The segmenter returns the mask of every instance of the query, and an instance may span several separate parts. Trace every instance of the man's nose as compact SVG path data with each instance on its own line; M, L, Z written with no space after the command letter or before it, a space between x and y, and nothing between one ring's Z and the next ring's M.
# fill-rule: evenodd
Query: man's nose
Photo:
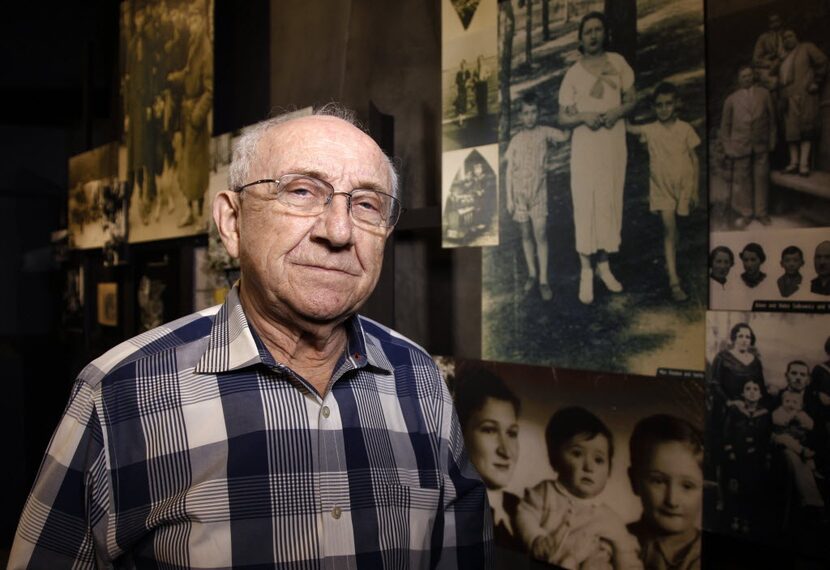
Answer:
M315 236L327 240L333 247L343 247L351 244L353 236L353 224L350 211L351 196L343 192L334 192L329 203L319 217Z

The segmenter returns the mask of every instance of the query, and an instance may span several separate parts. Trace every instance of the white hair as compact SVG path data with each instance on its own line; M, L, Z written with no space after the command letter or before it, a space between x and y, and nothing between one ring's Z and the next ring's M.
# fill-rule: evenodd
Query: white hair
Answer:
M296 118L296 112L286 112L245 128L233 144L232 159L229 169L228 183L229 189L236 190L248 181L252 165L256 158L257 148L265 134L273 128ZM338 118L350 124L363 132L368 134L364 126L358 122L353 111L335 102L330 102L314 110L311 116L324 116ZM393 161L386 154L382 153L388 166L392 195L399 198L399 177Z

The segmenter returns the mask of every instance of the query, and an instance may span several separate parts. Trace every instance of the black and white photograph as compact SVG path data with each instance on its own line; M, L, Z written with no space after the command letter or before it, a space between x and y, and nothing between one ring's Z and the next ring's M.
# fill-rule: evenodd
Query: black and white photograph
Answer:
M498 145L494 144L488 146L452 151L443 154L442 169L442 211L443 247L482 246L498 245L499 229L498 186L497 170L498 160Z
M69 247L79 249L101 248L108 244L116 246L125 243L127 228L126 220L128 203L126 186L119 178L119 160L118 145L113 143L70 157L68 169L68 215Z
M827 538L829 532L827 503L830 477L830 338L830 315L712 311L707 315L706 458L706 489L704 523L707 530L788 546L802 553L830 560Z
M707 14L707 61L710 138L710 191L711 225L713 231L734 231L826 226L830 215L830 109L822 103L830 94L830 83L827 78L830 49L830 9L824 0L767 1L740 0L732 2L711 2Z
M496 0L467 1L462 11L456 2L442 0L442 144L445 151L497 143L498 138L499 86ZM473 13L468 25L464 25L462 14Z
M84 306L85 302L84 279L84 270L83 265L68 265L63 273L65 279L62 294L61 324L65 330L71 330L75 332L82 332L84 328Z
M714 310L752 310L755 301L830 302L830 242L826 228L809 228L770 231L736 232L716 232L711 234L709 262L710 288L710 308Z
M98 324L109 327L114 327L118 326L119 320L119 314L118 307L119 303L118 294L118 282L99 282L97 285L97 320Z
M664 569L671 560L679 568L694 568L700 565L703 483L703 378L658 379L631 375L619 375L490 362L436 358L453 393L469 457L485 483L494 518L498 568L557 565L566 568L629 568Z
M705 144L703 5L700 0L620 2L582 1L569 3L568 10L546 8L547 2L501 3L502 32L502 54L510 52L509 74L509 120L502 116L500 237L498 247L483 251L482 318L482 356L487 359L652 375L662 368L703 371L703 321L708 300L706 265L708 225L705 195L699 187Z
M213 0L127 0L122 5L122 43L127 51L122 63L121 90L124 112L124 137L126 149L125 179L131 192L131 204L129 218L131 243L206 233L211 210L206 201L211 166L210 143L212 128L213 82Z

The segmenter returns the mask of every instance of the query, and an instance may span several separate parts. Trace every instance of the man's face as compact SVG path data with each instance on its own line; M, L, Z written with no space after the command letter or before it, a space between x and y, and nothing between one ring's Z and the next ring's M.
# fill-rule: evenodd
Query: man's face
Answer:
M788 386L792 391L801 392L806 388L810 380L808 367L801 364L791 364L788 369L786 375Z
M323 213L316 215L297 213L274 199L269 193L273 186L265 184L247 188L241 198L239 221L239 255L242 272L242 291L259 310L283 320L301 318L307 321L325 323L341 320L356 311L374 290L381 268L385 241L391 229L356 224L349 213L345 196L335 195ZM350 192L357 188L373 188L392 192L389 168L383 153L370 137L344 121L331 117L314 116L293 120L273 128L261 138L248 180L276 179L287 173L308 174L329 182L337 192Z
M782 40L784 45L786 49L790 50L796 47L798 40L796 35L793 30L785 30L782 35Z
M815 270L818 275L823 278L830 277L830 241L826 241L819 244L815 250L814 259Z
M801 255L797 253L792 253L790 254L786 254L782 256L781 265L787 274L793 275L797 273L803 265L804 263Z
M779 30L781 26L781 19L779 15L775 14L770 14L768 21L769 29L773 31Z
M747 89L753 85L754 79L754 73L752 69L748 67L744 67L739 71L738 78L738 83L741 88Z

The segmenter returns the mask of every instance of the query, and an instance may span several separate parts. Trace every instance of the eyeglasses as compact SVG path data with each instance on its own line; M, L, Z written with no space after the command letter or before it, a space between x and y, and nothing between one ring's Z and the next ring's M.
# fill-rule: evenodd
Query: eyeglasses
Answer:
M242 185L233 191L238 192L255 185L267 184L269 194L277 199L282 204L295 211L310 215L318 215L323 212L337 194L346 196L348 210L355 221L378 227L393 227L399 219L402 209L398 199L384 192L368 189L356 189L349 192L337 192L331 184L312 176L300 174L286 174L276 179L261 179Z

